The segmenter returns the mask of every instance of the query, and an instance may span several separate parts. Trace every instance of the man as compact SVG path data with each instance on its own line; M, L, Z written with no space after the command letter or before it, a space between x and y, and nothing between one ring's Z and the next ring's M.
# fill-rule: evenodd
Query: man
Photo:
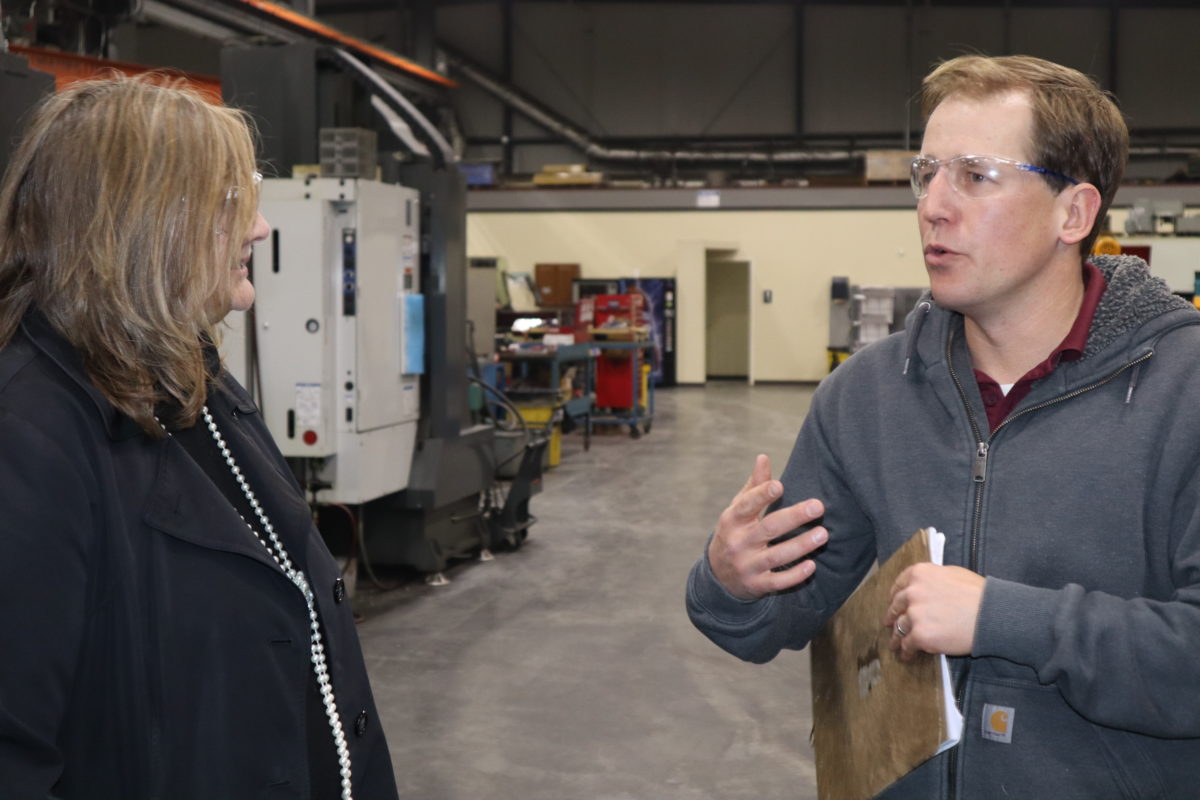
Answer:
M883 791L888 798L1195 798L1200 749L1200 684L1193 667L1200 649L1200 411L1200 315L1131 257L1086 257L1118 186L1128 149L1128 131L1113 102L1085 76L1035 58L966 56L941 64L923 83L926 135L912 170L930 291L909 317L907 330L857 354L821 383L781 480L772 480L769 460L759 455L749 481L728 507L689 579L687 601L692 621L719 646L756 663L804 646L855 588L875 558L883 560L919 528L933 525L947 534L945 566L922 564L901 574L880 620L903 658L920 652L949 654L965 725L962 742Z

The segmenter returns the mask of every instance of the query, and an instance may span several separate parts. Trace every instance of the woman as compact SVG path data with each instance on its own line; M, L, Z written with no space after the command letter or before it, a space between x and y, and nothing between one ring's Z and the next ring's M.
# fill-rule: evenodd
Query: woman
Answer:
M0 796L7 798L395 798L393 772L338 570L311 522L311 513L250 398L219 364L217 326L230 309L246 310L255 297L246 270L252 244L270 232L258 209L252 134L239 112L208 104L191 92L133 78L75 83L40 106L10 163L0 193L0 632Z

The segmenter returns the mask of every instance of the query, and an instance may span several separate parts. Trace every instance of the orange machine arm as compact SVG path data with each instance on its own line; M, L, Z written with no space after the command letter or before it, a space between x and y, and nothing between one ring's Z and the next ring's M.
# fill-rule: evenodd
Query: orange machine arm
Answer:
M55 78L56 90L60 90L65 86L75 81L95 77L111 70L132 76L149 72L160 73L169 78L180 78L214 104L222 104L220 80L216 77L183 72L178 70L154 67L126 62L109 60L74 54L51 49L10 44L10 50L14 53L24 56L31 68L52 74Z
M389 65L401 71L430 82L452 88L457 86L456 82L443 75L362 40L348 35L297 12L267 0L240 0L244 5L249 6L260 12L333 42L342 44Z

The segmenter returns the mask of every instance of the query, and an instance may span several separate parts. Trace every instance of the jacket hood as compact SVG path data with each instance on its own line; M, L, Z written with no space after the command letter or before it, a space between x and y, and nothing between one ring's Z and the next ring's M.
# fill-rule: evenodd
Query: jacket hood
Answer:
M1152 275L1145 261L1135 256L1119 255L1115 256L1094 256L1091 260L1104 276L1106 283L1105 291L1096 310L1083 355L1084 360L1095 357L1119 339L1152 323L1136 340L1148 342L1177 324L1200 324L1200 313L1184 299L1172 293L1163 279ZM922 330L931 318L937 318L942 323L930 326L936 331L944 332L948 324L960 324L961 315L938 306L927 290L906 318L906 339L904 369L906 374L918 350ZM943 337L927 337L928 344L921 347L927 364L940 359Z
M1194 307L1184 299L1172 293L1163 279L1150 274L1148 266L1142 259L1134 256L1094 256L1091 261L1105 277L1107 287L1096 310L1084 353L1084 358L1094 356L1120 337L1171 311L1195 311Z

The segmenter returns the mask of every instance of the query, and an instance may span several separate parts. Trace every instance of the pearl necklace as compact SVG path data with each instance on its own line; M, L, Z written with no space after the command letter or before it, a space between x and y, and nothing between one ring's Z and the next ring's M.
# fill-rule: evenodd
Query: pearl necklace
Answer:
M310 621L311 637L310 656L331 731L335 742L340 770L343 800L352 800L351 763L343 725L338 713L327 664L313 592L303 571L295 568L273 526L237 464L208 409L203 406L203 417L212 436L251 508L269 538L270 543L248 522L243 518L250 530L305 598Z

